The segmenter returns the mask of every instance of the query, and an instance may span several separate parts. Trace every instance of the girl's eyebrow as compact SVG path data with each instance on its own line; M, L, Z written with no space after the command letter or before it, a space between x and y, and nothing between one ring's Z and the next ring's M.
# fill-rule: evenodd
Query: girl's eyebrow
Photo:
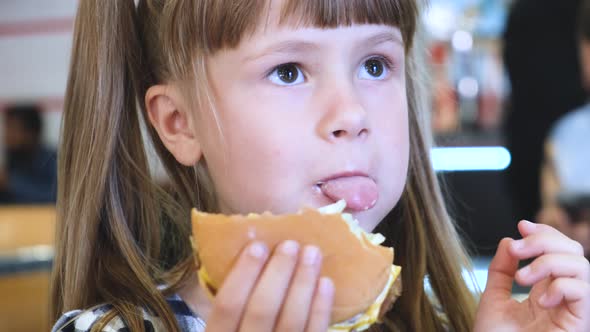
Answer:
M316 51L320 47L316 44L311 42L298 40L287 40L272 45L266 48L260 52L256 54L247 56L244 59L245 62L250 62L269 55L280 53L306 53Z
M392 42L398 44L403 47L404 43L401 37L399 34L392 32L389 31L385 32L381 32L370 37L363 41L362 46L366 47L367 46L372 46L388 42Z
M257 60L263 57L275 54L301 54L310 53L318 50L320 47L317 43L301 40L287 40L272 44L258 53L251 55L244 56L244 62L249 62ZM362 38L362 42L359 44L359 48L363 49L372 46L378 45L384 43L391 42L403 47L404 44L400 35L392 31L383 31L369 37Z

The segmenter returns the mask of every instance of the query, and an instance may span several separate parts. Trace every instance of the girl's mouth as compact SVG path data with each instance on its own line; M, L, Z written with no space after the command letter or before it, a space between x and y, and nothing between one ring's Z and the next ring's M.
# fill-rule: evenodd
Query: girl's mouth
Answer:
M342 174L344 175L333 176L321 181L316 184L317 188L327 197L334 202L341 200L345 200L347 204L347 210L354 212L365 211L370 209L376 205L379 195L378 187L376 181L366 175L352 174Z

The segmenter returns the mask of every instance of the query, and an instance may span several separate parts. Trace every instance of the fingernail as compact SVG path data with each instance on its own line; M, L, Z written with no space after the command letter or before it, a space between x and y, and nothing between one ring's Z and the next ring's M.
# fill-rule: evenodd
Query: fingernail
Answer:
M252 257L257 258L261 258L265 256L267 251L267 250L266 246L262 243L257 242L252 244L249 249L249 253Z
M294 241L290 240L286 240L282 245L280 249L280 251L284 254L291 256L293 256L297 254L299 247L298 243Z
M528 227L533 228L537 225L536 224L530 221L526 220L522 220L522 222Z
M313 265L318 261L319 255L319 248L315 246L308 246L304 249L303 262L304 264L309 266Z
M512 242L512 247L513 249L518 251L522 249L523 248L525 244L523 240L516 240Z
M331 279L327 277L321 277L319 283L319 292L323 295L327 295L325 296L331 295L334 291L334 285Z

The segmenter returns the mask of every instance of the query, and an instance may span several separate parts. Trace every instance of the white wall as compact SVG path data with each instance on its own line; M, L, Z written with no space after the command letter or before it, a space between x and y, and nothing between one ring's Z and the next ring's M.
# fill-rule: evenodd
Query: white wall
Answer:
M9 103L27 101L39 102L46 111L43 116L45 121L44 136L45 143L52 146L56 145L58 141L61 112L66 84L72 36L71 23L75 14L77 0L1 0L0 5L0 108Z
M55 148L58 143L64 93L66 88L72 42L73 24L78 0L0 0L0 113L6 104L27 101L38 102L44 109L44 143ZM162 168L152 150L149 154L152 168L157 178L163 178ZM3 162L2 140L0 139L0 166ZM3 116L0 116L0 138L1 135Z
M74 16L78 0L2 0L0 3L0 22L14 21L18 22L41 18L72 17Z

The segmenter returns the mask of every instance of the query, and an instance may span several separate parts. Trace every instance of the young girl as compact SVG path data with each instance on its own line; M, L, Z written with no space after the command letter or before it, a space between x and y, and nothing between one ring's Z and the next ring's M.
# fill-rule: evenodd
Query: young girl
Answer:
M590 327L590 269L577 244L551 228L526 222L518 224L524 240L503 240L490 267L489 280L478 309L460 274L469 262L443 204L438 184L431 168L421 120L426 111L417 61L420 50L413 45L419 10L417 0L146 0L106 1L80 1L64 117L59 176L59 221L53 281L52 317L57 320L54 331L326 331L334 290L331 281L320 276L321 254L317 248L287 241L276 248L268 248L262 243L252 243L240 257L212 303L198 286L190 240L190 208L229 214L269 211L279 214L294 212L303 206L320 207L342 198L365 230L383 232L396 250L396 264L401 265L404 291L381 325L372 330L411 331L588 331ZM151 178L141 133L141 117L173 186L163 191ZM521 303L511 301L510 292L513 279L524 285L534 285L528 301ZM537 257L530 265L516 273L518 260ZM424 293L424 278L430 282L435 299Z

